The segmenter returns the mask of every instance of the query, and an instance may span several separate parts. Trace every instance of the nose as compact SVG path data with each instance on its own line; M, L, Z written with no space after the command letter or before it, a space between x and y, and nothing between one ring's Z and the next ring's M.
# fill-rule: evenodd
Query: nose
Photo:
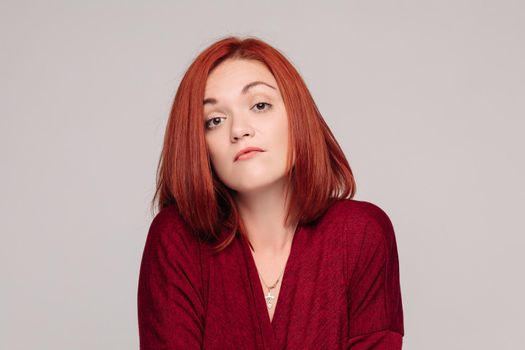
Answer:
M243 117L239 117L235 118L235 116L232 120L231 133L231 140L232 142L236 142L243 138L243 137L248 136L248 137L253 136L254 132L253 128Z

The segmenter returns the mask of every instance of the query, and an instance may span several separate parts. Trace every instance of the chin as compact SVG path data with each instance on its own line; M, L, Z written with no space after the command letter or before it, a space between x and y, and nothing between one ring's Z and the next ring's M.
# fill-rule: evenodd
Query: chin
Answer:
M285 178L283 174L283 176L271 179L267 179L266 181L249 181L237 182L229 187L240 194L246 194L258 192L266 190L271 189L272 186L282 186L282 183Z

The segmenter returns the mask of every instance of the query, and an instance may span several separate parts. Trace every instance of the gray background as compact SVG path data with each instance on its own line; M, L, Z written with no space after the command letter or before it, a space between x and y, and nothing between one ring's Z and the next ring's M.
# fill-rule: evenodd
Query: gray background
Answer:
M521 1L382 1L331 2L277 1L191 1L2 1L0 11L1 56L0 150L1 154L0 349L138 349L136 294L140 259L151 217L147 207L154 191L154 177L169 109L181 76L196 54L226 34L258 36L283 52L300 71L323 115L342 146L357 179L357 199L373 202L385 210L394 224L398 245L405 324L404 349L518 349L525 343L524 229L525 171L523 151L525 76L525 4Z

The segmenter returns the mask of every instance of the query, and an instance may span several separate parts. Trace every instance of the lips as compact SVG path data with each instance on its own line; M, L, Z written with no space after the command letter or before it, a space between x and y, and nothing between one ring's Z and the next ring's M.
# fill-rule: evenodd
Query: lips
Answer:
M237 161L240 156L246 153L254 151L260 152L264 152L264 150L258 147L248 147L239 151L235 156L234 161Z

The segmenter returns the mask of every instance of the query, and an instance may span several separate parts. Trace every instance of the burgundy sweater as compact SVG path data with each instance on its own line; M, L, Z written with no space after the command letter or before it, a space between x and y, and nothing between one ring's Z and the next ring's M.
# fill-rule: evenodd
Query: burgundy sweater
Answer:
M268 315L262 287L251 250L247 242L239 235L227 249L214 256L208 245L198 240L190 231L173 206L162 209L152 221L143 251L138 284L138 324L141 349L311 349L394 350L401 349L404 332L397 246L392 222L384 211L372 203L350 199L340 199L334 203L315 225L298 226L294 234L290 253L284 271L272 321Z

